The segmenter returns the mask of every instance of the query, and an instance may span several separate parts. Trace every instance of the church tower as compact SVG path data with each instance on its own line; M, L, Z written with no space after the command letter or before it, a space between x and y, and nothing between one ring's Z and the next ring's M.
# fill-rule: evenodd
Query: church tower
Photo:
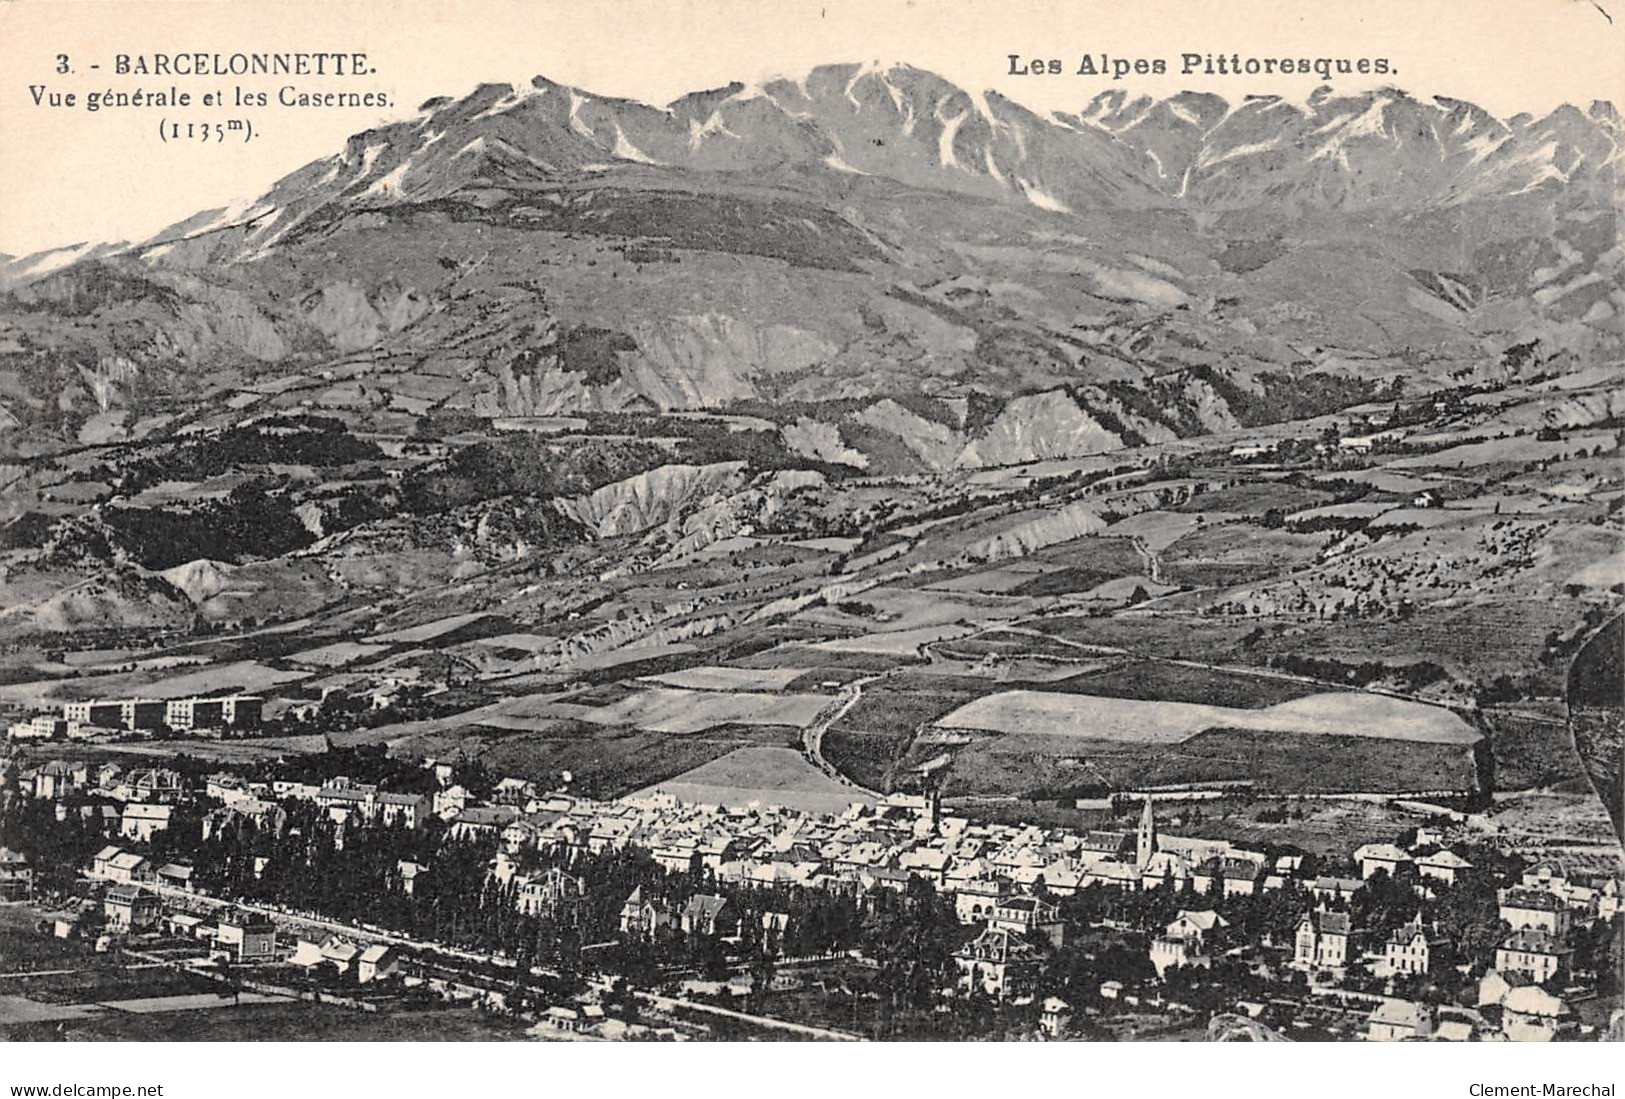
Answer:
M1136 843L1137 865L1141 870L1146 868L1157 851L1157 839L1152 797L1148 794L1145 798L1140 822L1137 831Z

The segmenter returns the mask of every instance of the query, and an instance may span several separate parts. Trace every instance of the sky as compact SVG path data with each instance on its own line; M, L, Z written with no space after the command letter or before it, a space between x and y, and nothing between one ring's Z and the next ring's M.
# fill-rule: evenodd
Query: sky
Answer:
M1102 90L1162 96L1183 90L1304 97L1318 82L1312 77L1179 77L1176 60L1184 51L1299 57L1388 57L1398 76L1349 78L1334 85L1345 93L1392 83L1417 96L1445 95L1470 100L1503 117L1603 99L1625 105L1625 24L1612 24L1590 0L1365 0L1340 4L1306 0L873 0L333 0L8 0L0 11L0 252L18 255L84 241L142 240L196 212L256 197L284 174L339 149L348 135L411 114L429 97L464 94L480 82L523 82L538 74L597 93L663 103L695 89L801 75L818 64L850 61L908 62L973 90L995 89L1036 109L1078 110ZM115 53L366 51L378 72L365 80L114 77ZM393 109L84 110L83 96L96 89L225 91L238 82L271 91L288 82L316 91L378 90L393 98ZM207 145L158 140L159 121L216 121L235 116L254 122L254 140ZM1115 80L1072 75L1082 54L1171 59L1174 72ZM1061 59L1065 76L1011 76L1008 54ZM75 107L35 106L31 85L81 95ZM74 73L56 74L58 54L67 54Z

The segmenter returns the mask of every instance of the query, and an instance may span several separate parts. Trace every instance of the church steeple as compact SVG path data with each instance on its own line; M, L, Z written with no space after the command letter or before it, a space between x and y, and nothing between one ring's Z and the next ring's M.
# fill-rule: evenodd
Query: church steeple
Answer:
M1152 797L1148 794L1145 798L1140 822L1138 827L1136 841L1137 865L1142 871L1146 868L1157 851L1157 837Z

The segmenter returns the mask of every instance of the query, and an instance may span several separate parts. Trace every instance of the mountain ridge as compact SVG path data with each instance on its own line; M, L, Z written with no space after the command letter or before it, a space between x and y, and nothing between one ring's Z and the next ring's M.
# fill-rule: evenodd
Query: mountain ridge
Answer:
M1444 206L1552 185L1618 196L1621 125L1617 109L1605 101L1501 119L1466 101L1444 95L1420 100L1393 86L1345 96L1322 84L1297 103L1275 95L1245 95L1232 102L1214 93L1184 91L1160 99L1115 88L1100 92L1077 112L1033 110L992 89L974 93L913 66L846 63L818 66L798 80L779 77L755 86L737 82L680 95L662 107L588 92L537 75L528 85L482 84L461 99L443 95L426 100L414 117L353 134L342 151L290 172L255 201L200 212L137 244L82 244L14 258L0 279L14 284L83 257L126 248L144 254L229 228L251 230L240 258L253 258L294 226L305 207L333 201L429 201L505 166L556 173L603 171L617 164L721 172L769 172L817 166L836 172L882 176L906 184L1019 201L1059 214L1086 208L1194 207L1204 211L1231 211L1261 204L1300 203L1312 208ZM1277 178L1295 164L1296 178Z
M429 412L497 418L706 409L761 402L804 406L783 437L806 458L887 469L975 466L1106 450L1265 422L1275 403L1307 416L1376 397L1386 386L1574 370L1619 351L1618 113L1604 103L1503 120L1458 99L1419 100L1392 88L1345 96L1321 87L1303 101L1184 92L1160 99L1107 90L1077 111L1036 112L994 91L973 93L913 66L820 65L801 78L693 91L661 107L587 93L543 78L427 100L414 117L351 135L340 151L290 172L258 199L190 217L141 246L87 245L10 267L3 365L18 377L0 396L10 450L123 440L218 409L196 379L218 377L225 408L317 407L393 429ZM819 403L908 397L1021 403L1000 427L995 406L974 433L842 409L835 424Z

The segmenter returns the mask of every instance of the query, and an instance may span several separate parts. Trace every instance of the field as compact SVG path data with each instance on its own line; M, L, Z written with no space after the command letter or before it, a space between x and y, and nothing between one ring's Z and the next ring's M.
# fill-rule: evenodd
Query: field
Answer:
M827 654L858 654L905 657L919 655L924 646L934 642L962 637L974 632L974 626L962 623L943 623L892 632L871 633L858 636L814 643L811 647Z
M288 657L289 662L301 665L328 668L337 668L390 651L388 645L357 642L337 642L332 644L294 654Z
M825 775L792 748L748 747L737 750L652 787L647 792L659 791L671 794L686 802L737 807L759 802L780 805L815 813L837 813L853 802L869 803L872 798Z
M275 686L304 678L306 673L280 670L252 661L237 661L170 676L142 673L89 676L72 679L14 684L0 686L0 699L32 707L49 707L52 702L136 696L155 699L181 698L196 695L234 693L265 693Z
M1605 452L1617 445L1614 437L1602 434L1576 434L1545 443L1532 435L1464 444L1433 453L1397 458L1385 463L1388 469L1461 469L1506 462L1527 463L1560 460L1600 448Z
M1193 614L1140 611L1108 617L1057 615L1033 620L1029 626L1059 640L1118 649L1172 659L1197 658L1207 661L1224 661L1240 651L1239 642L1257 627L1255 622L1208 618Z
M864 689L858 700L835 724L836 729L906 735L916 728L935 721L947 713L979 696L986 688L957 677L944 677L911 672L894 674Z
M1235 709L1214 705L1018 690L982 697L936 720L938 727L1023 735L1076 736L1135 744L1176 744L1205 729L1226 726L1268 731L1471 745L1480 735L1451 711L1382 696L1350 692L1314 694L1258 709Z
M1206 704L1220 707L1254 709L1291 701L1325 691L1320 685L1278 676L1226 671L1166 661L1143 660L1114 666L1106 670L1088 673L1050 685L1048 689L1119 698Z
M1526 791L1496 795L1493 817L1503 836L1515 846L1525 849L1574 846L1599 847L1608 851L1611 856L1618 851L1618 839L1605 806L1594 793L1574 794Z
M687 690L678 688L653 687L635 693L614 704L600 707L560 701L546 705L538 716L542 721L562 717L597 725L622 726L681 735L702 732L724 724L802 727L812 722L829 703L828 696ZM524 722L531 719L509 714L503 720Z
M1170 509L1177 513L1218 513L1261 514L1267 510L1297 511L1325 503L1329 498L1328 493L1279 482L1260 481L1240 484L1197 494L1185 502Z
M429 641L438 640L478 624L492 616L482 613L468 613L450 616L415 626L377 634L367 640L375 642L393 644L421 644Z
M1243 524L1206 527L1185 537L1167 550L1164 556L1165 574L1171 583L1197 587L1234 585L1262 580L1310 563L1324 542L1325 535L1299 535L1286 530L1271 530Z
M496 773L522 776L546 783L557 782L565 770L573 777L572 790L589 797L613 798L674 777L744 746L788 746L800 740L792 730L772 727L721 726L693 736L673 736L669 734L561 721L548 730L528 732L461 726L394 738L389 742L392 755L444 757L458 753L481 762Z
M1281 793L1462 791L1473 789L1476 777L1472 748L1462 745L1320 734L1314 735L1246 729L1211 729L1174 744L1022 734L980 739L955 754L948 791L956 795L982 794L1044 799L1089 796L1108 790L1184 785L1234 785Z
M803 674L800 668L751 668L716 666L699 666L672 672L645 677L647 681L672 687L696 690L727 691L784 691Z
M958 640L936 644L933 648L937 653L962 659L976 659L991 655L1002 658L1039 658L1068 660L1100 654L1116 653L1115 650L1052 637L1033 629L1001 629L995 628Z
M812 647L807 643L796 642L785 644L740 658L736 662L739 667L763 669L798 668L810 673L826 669L835 669L866 674L879 671L886 671L910 662L909 658L873 653L842 653L836 656L825 650Z
M1138 539L1154 552L1161 552L1199 528L1200 518L1196 515L1157 511L1149 511L1127 517L1111 527L1113 534Z
M1575 750L1562 714L1540 715L1503 706L1484 709L1482 715L1494 764L1496 790L1517 790L1555 787L1575 792L1590 789L1579 757Z

